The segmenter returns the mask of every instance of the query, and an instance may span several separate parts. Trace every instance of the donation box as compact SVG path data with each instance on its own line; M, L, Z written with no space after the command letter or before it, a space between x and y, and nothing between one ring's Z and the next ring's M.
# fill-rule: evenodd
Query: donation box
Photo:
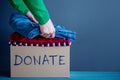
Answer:
M71 43L70 40L66 39L59 38L47 39L43 38L39 36L33 39L30 39L26 38L15 32L10 36L10 43L9 41L10 47L10 56L11 62L10 60L11 70L11 77L69 77L70 71L70 47Z

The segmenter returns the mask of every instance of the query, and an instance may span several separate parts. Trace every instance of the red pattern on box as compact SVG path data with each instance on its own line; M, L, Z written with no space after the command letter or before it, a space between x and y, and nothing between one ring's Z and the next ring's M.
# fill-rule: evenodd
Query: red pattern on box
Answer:
M68 39L59 38L55 38L47 39L40 36L37 36L37 37L33 39L29 39L23 36L16 32L15 32L10 36L10 40L9 44L13 46L41 46L45 47L54 46L70 46L71 44L70 40Z

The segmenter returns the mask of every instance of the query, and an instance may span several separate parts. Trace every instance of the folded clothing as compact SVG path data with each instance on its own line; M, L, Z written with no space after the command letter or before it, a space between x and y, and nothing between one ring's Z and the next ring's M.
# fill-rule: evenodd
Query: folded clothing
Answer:
M15 31L12 35L11 33L10 40L9 44L13 46L40 46L44 47L57 46L70 46L71 45L71 41L69 39L57 38L46 38L39 36L36 37L32 39L27 38L23 36L16 32Z
M19 13L15 13L13 14L12 14L9 20L9 23L11 27L12 27L15 32L17 32L23 36L24 36L30 39L34 38L40 34L41 34L41 32L39 28L39 24L32 21L31 19L24 15ZM65 28L64 26L56 25L54 25L56 32L55 33L55 37L58 38L63 38L71 40L72 43L76 38L76 32L74 32Z

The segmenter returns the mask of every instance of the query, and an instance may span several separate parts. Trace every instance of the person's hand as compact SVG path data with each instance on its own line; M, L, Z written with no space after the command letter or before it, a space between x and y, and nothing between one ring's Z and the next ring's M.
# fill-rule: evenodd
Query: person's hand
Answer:
M53 24L50 18L47 23L43 25L40 25L41 34L39 34L43 37L48 38L54 38L55 36L55 29Z
M30 11L29 10L26 14L26 16L30 18L33 22L38 23L38 22Z

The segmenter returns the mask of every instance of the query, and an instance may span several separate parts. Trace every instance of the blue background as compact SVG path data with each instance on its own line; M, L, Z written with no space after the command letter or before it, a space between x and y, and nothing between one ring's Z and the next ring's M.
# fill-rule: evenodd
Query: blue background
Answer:
M71 49L71 70L82 71L120 71L120 0L44 0L52 18L53 22L58 24L63 25L68 29L70 29L77 32L77 37L76 41L72 44ZM8 2L8 0L0 0L0 72L3 71L9 71L10 63L10 55L8 43L10 35L13 31L9 25L8 22L11 13L15 11Z

